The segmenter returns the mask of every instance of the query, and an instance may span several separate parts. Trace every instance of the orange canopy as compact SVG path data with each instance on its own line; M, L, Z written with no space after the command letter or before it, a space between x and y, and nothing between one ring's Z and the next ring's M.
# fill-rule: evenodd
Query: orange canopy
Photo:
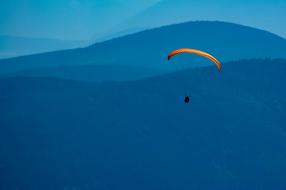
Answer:
M205 52L199 50L186 48L181 48L183 49L178 49L171 52L168 56L168 60L174 56L181 53L190 53L200 55L205 57L209 59L215 63L219 71L220 70L221 70L222 65L221 64L216 58L209 54Z

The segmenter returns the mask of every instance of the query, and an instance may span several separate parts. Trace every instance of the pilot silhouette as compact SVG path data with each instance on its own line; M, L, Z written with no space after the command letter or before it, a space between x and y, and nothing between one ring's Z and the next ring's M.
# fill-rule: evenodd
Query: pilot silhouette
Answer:
M185 96L184 102L187 104L187 102L188 104L190 100L189 96Z

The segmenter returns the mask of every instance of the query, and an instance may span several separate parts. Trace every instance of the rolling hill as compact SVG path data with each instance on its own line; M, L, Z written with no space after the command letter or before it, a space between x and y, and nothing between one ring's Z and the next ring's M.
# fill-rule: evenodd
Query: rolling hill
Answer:
M168 190L183 189L219 189L224 190L235 189L239 190L254 189L266 190L271 189L283 190L286 185L285 179L286 171L286 91L283 85L286 81L286 60L259 59L238 61L226 65L221 73L210 67L186 70L136 81L118 82L89 83L48 78L13 77L0 79L0 189L55 189L96 189L100 190L139 189L164 189ZM183 99L186 92L191 98L190 104L184 104Z
M74 65L70 66L65 66L49 67L38 69L34 69L22 71L14 74L17 76L42 77L53 77L58 78L75 80L84 81L92 81L96 82L105 81L124 81L132 79L132 80L136 80L165 73L164 71L149 68L132 66L128 66L116 65L112 66L98 65L85 65L79 66Z
M176 57L172 62L178 64L167 64L166 56L172 50L177 48L186 47L194 48L203 50L213 54L220 60L224 62L242 59L257 58L286 58L286 40L280 37L268 32L240 25L222 22L211 22L206 21L202 22L190 22L162 27L141 32L96 44L85 48L74 49L20 57L9 59L0 60L0 76L29 76L20 73L30 73L29 70L34 70L37 74L37 69L41 70L49 68L91 65L99 65L110 66L111 71L113 66L129 66L141 68L142 67L154 70L168 71L197 66L200 62L206 63L206 60L196 56L184 56ZM130 74L126 71L126 75ZM60 73L57 77L61 77Z
M54 39L32 38L21 37L9 36L0 36L0 58L6 58L33 54L47 52L65 49L70 49L80 47L84 45L85 44L84 42L76 41L67 41Z

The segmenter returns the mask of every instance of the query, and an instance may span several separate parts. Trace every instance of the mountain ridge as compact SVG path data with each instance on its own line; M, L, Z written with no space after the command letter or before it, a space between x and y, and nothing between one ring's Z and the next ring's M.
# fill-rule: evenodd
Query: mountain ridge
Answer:
M166 58L168 53L174 49L184 47L199 49L206 51L212 54L222 62L231 61L242 59L261 58L269 57L270 58L286 58L286 40L280 37L265 31L253 28L225 22L197 21L199 22L190 22L157 28L148 30L92 45L86 48L80 48L72 50L65 50L30 56L21 57L3 60L0 60L0 75L13 74L23 71L52 67L64 67L86 65L107 65L105 66L119 65L144 67L157 70L169 71L199 66L209 64L206 60L196 56L190 56L184 55L176 57L171 61L177 64L169 64Z
M217 2L207 0L197 1L197 2L182 0L165 0L159 2L154 5L121 23L119 28L138 27L148 25L154 27L192 20L217 20L247 25L271 31L285 37L285 28L281 27L281 23L283 23L284 17L283 10L285 9L286 5L285 1L276 1L276 5L267 2L261 3L257 1L250 1L246 6L239 1L232 1L230 2L222 0L216 1ZM269 16L265 19L265 12ZM265 22L260 22L261 20L265 20Z

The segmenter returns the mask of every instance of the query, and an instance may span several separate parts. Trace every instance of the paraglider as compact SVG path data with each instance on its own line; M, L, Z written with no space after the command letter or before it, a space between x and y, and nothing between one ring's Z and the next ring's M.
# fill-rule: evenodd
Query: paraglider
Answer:
M215 57L208 53L204 52L200 50L185 48L180 48L182 49L178 49L171 52L168 56L168 60L169 60L174 56L178 54L184 53L188 53L195 54L205 57L212 61L216 66L219 71L221 70L222 66L221 64ZM187 104L188 104L190 100L189 96L185 96L184 102Z
M214 62L218 69L219 70L221 70L222 66L220 62L213 56L210 54L199 50L186 48L180 48L182 49L178 49L171 52L168 56L168 60L169 60L174 56L178 54L185 53L190 53L199 55L205 57L209 59L213 62Z

